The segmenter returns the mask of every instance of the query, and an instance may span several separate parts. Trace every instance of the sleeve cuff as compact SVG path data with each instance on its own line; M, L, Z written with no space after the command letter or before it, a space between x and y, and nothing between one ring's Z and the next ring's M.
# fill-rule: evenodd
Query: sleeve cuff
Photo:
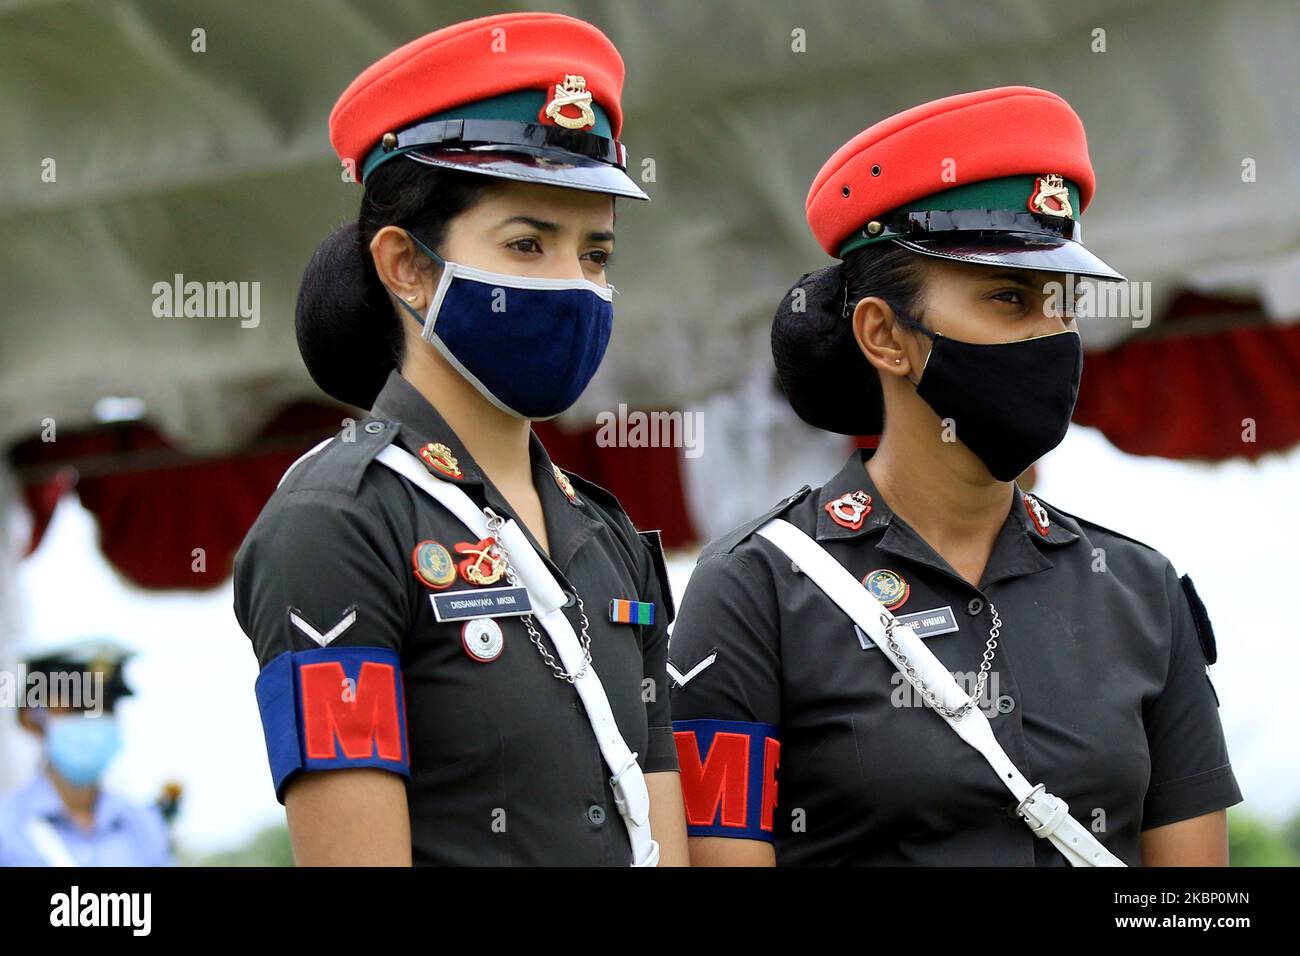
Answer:
M648 747L642 763L643 773L674 772L679 770L677 751L672 726L649 727Z
M1146 796L1141 829L1146 830L1192 818L1240 803L1243 798L1230 764L1189 776L1150 786Z

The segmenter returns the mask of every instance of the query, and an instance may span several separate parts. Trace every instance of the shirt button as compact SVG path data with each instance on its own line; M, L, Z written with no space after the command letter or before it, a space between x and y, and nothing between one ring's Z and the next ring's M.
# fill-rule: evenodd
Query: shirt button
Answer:
M370 434L378 434L384 430L384 425L377 421L371 421L364 426L364 430Z
M997 711L1001 714L1006 714L1011 712L1015 707L1015 702L1009 695L1001 695L997 700L996 705Z
M984 607L984 603L982 599L978 598L973 598L968 602L967 609L969 616L976 616L980 614Z
M593 804L587 810L587 817L592 824L599 826L605 822L606 816L605 810L602 806Z

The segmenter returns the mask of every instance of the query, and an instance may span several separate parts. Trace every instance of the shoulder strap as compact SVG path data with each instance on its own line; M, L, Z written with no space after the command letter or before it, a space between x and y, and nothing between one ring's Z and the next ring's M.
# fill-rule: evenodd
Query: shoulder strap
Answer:
M633 866L657 866L660 848L651 835L648 791L641 768L620 734L601 682L591 665L583 669L584 656L578 639L562 608L568 598L516 522L511 518L497 531L509 557L510 566L526 589L536 617L550 637L564 668L570 673L583 672L572 682L583 704L602 755L612 774L610 781L618 810L630 836ZM420 488L445 507L479 539L490 536L486 516L461 487L436 479L414 456L391 443L377 454L376 459Z
M336 436L332 436L323 440L301 455L288 467L281 477L277 484L277 488L282 485L289 476L301 463L317 454L333 441Z
M1060 515L1071 519L1077 523L1080 527L1100 531L1115 537L1129 542L1151 551L1158 551L1152 545L1086 518L1060 508L1046 501L1040 497L1034 496L1043 504L1049 507Z
M902 624L816 541L785 520L776 518L759 528L757 533L785 552L800 569L866 633L906 677L911 672L939 697L945 709L957 710L970 698L915 632ZM978 707L970 707L961 718L951 718L937 711L959 736L982 755L1019 802L1017 812L1038 838L1048 838L1073 866L1125 866L1084 827L1070 816L1066 802L1048 792L1043 784L1031 786L997 741L987 718ZM891 650L891 635L898 652Z
M806 484L796 492L785 498L763 515L749 521L707 544L701 551L699 560L717 553L725 553L730 552L768 521L778 517L783 514L811 492L811 487Z
M676 606L663 548L661 532L657 530L636 532L640 540L650 552L652 568L660 586L660 590L665 612L663 624L671 624L676 619Z

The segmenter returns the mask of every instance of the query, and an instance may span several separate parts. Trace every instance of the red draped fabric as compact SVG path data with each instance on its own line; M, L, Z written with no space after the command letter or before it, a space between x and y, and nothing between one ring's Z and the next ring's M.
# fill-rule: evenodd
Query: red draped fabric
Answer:
M58 442L28 441L16 447L10 456L22 479L24 496L35 525L29 553L37 548L60 497L74 488L84 506L95 515L100 531L100 548L111 565L133 585L153 589L206 589L218 586L229 576L240 543L288 466L312 445L336 432L346 412L336 407L297 405L280 414L243 454L216 458L193 458L178 451L150 425L138 422L109 425L72 435L60 434ZM689 545L695 537L684 500L680 450L663 448L615 449L597 447L595 429L575 435L541 423L539 433L555 461L614 492L639 528L661 528L666 547Z
M76 434L60 434L57 442L28 441L14 448L11 457L23 480L24 497L35 518L29 553L38 546L60 495L75 488L83 506L95 515L100 532L100 548L113 568L136 586L153 589L209 589L228 578L236 550L286 468L313 443L337 431L342 414L338 408L296 404L271 422L251 451L226 457L195 458L179 452L149 424L137 422L106 425Z
M1165 322L1153 326L1159 333L1148 338L1140 335L1114 348L1086 354L1081 389L1074 415L1075 422L1099 428L1116 447L1131 454L1212 461L1243 457L1253 461L1268 452L1283 451L1300 443L1300 324L1278 325L1265 322L1256 305L1225 302L1188 294L1175 301Z

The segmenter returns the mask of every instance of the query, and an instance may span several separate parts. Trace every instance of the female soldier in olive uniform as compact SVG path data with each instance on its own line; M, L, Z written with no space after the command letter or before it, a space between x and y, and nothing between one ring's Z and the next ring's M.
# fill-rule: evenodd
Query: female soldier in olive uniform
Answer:
M511 14L464 22L413 41L368 68L345 91L330 116L331 141L365 183L360 218L327 238L306 270L298 307L298 338L308 370L327 393L372 412L295 462L251 530L235 562L235 610L263 668L256 687L277 796L285 805L299 863L652 865L685 862L685 836L664 675L671 606L657 537L638 534L612 495L553 464L528 422L555 416L574 402L596 370L609 339L613 306L604 270L613 244L613 196L647 198L629 177L619 135L623 63L605 35L582 21L552 14Z
M1065 434L1077 391L1083 355L1071 312L1052 300L1069 273L1116 281L1122 277L1081 245L1077 220L1095 189L1082 124L1063 99L1042 90L1015 87L948 97L885 120L845 144L823 167L808 196L808 221L823 248L844 261L800 280L777 313L771 344L782 385L800 417L832 432L882 434L877 451L859 450L821 489L802 488L766 515L707 546L693 575L672 637L673 710L693 863L1066 865L1069 844L1075 865L1226 863L1225 808L1240 801L1206 668L1216 658L1210 624L1190 582L1155 550L1022 493L1014 480ZM950 709L951 727L895 660L889 626L877 638L840 609L862 600L864 588L883 624L909 625L944 673L960 676L979 711ZM984 755L953 730L985 719L1015 772L995 773ZM806 541L801 568L784 542ZM1007 791L1017 775L1024 783L1020 800Z

